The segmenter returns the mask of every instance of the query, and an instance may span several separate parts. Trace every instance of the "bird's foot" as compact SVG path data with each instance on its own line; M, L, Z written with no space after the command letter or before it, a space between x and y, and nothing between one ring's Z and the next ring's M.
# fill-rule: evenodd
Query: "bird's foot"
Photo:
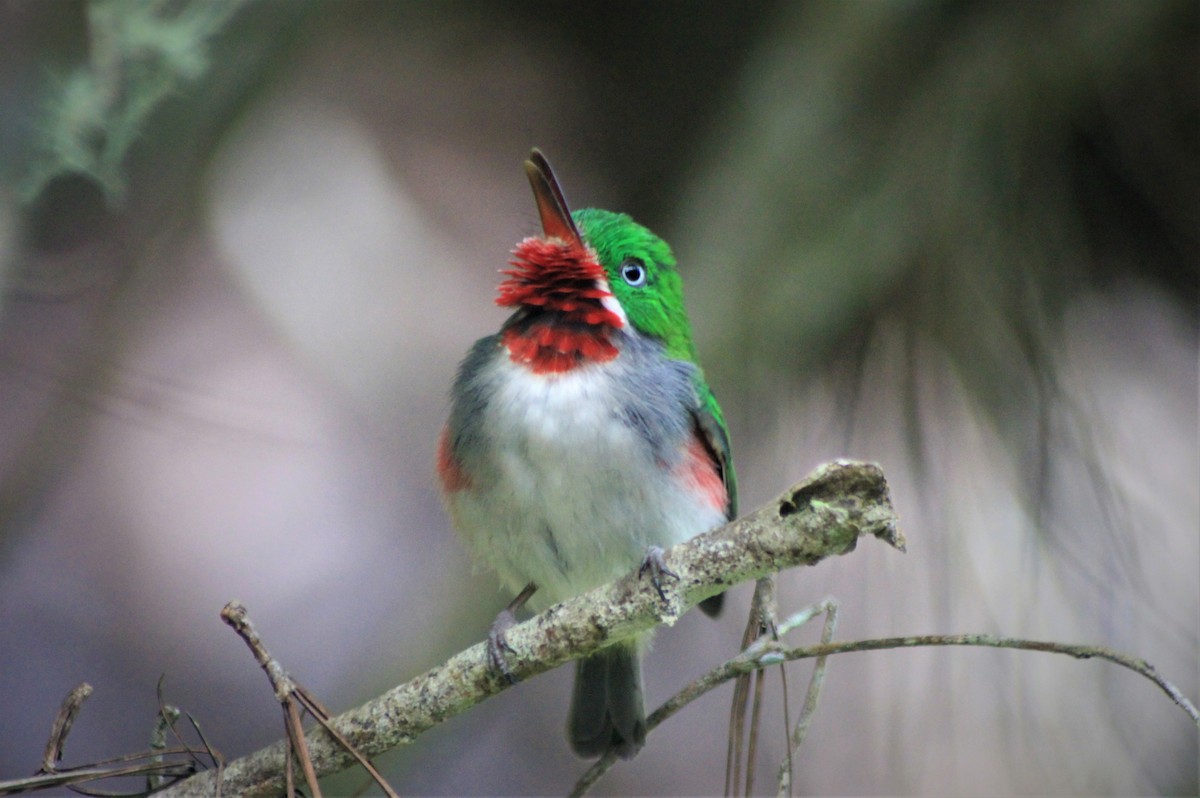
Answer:
M489 630L487 640L487 656L490 669L500 674L509 685L516 684L517 680L511 671L507 662L507 653L512 653L513 649L507 642L505 634L516 622L515 614L510 610L506 608L499 613L493 621Z
M666 603L667 599L662 586L662 578L666 575L678 581L679 576L665 565L664 550L656 545L648 547L646 555L639 569L639 578L649 574L650 580L662 600Z
M518 681L512 672L507 662L507 654L514 651L506 641L506 633L516 622L516 614L536 591L538 586L531 581L494 619L489 629L486 649L489 668L501 675L508 684L513 685Z

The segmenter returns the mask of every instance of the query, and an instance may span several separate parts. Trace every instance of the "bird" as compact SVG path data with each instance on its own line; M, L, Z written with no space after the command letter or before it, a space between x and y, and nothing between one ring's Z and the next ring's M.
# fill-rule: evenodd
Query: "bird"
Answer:
M525 237L514 248L494 302L512 311L497 333L476 341L460 364L451 389L449 416L438 441L436 469L451 522L477 562L494 570L505 587L518 593L492 626L488 651L493 665L505 671L503 634L523 604L540 609L588 591L640 567L656 579L664 572L663 549L718 527L737 516L737 486L726 423L697 359L675 257L667 243L625 214L587 207L571 212L547 158L535 147L524 164L540 219L543 235ZM623 759L634 757L647 737L640 660L648 636L612 644L577 662L566 736L577 756L594 759L612 749ZM702 601L701 609L713 617L720 611L723 593Z

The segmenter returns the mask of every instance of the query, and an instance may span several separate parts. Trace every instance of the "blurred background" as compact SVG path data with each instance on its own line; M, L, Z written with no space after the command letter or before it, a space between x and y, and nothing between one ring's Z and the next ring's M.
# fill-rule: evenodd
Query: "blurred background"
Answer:
M1200 452L1198 440L1199 8L1195 2L581 2L0 2L0 780L34 771L61 697L83 679L95 685L65 749L74 764L145 748L159 679L229 759L281 738L284 727L264 676L217 612L239 597L284 665L336 712L349 708L480 640L506 597L488 572L473 570L441 509L431 463L457 359L504 318L491 299L511 246L539 228L521 162L533 144L550 156L572 205L625 210L674 244L704 365L731 425L744 509L753 509L831 457L873 458L885 466L910 545L906 556L866 541L854 554L781 577L785 612L832 594L842 602L840 638L971 631L1107 645L1148 659L1195 701L1200 694ZM797 761L797 794L1197 794L1197 729L1150 683L1109 665L1021 652L942 648L833 658L818 716ZM563 740L571 672L565 667L514 688L378 761L401 794L563 794L584 769ZM661 727L635 761L618 765L595 790L602 795L720 793L730 689L723 688ZM659 635L645 672L651 705L735 652L750 595L743 585L718 623L690 616ZM778 685L772 676L758 778L768 793L784 747ZM333 795L360 787L357 773L329 782ZM808 670L792 668L793 700Z

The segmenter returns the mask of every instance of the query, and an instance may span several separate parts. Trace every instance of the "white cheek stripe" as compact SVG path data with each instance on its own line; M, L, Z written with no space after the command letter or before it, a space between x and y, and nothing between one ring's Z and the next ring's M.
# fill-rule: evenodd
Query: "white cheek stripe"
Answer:
M630 326L629 321L620 303L616 298L611 289L608 280L600 277L597 281L597 288L607 294L601 300L602 306L619 317L625 330L634 335L634 332Z

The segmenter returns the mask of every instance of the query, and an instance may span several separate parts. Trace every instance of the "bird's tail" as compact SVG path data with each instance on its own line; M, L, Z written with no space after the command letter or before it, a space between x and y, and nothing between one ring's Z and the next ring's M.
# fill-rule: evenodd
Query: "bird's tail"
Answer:
M634 643L613 645L577 663L575 682L568 724L568 736L571 747L580 757L591 758L601 756L611 747L625 760L634 757L644 744L646 729L638 645Z

